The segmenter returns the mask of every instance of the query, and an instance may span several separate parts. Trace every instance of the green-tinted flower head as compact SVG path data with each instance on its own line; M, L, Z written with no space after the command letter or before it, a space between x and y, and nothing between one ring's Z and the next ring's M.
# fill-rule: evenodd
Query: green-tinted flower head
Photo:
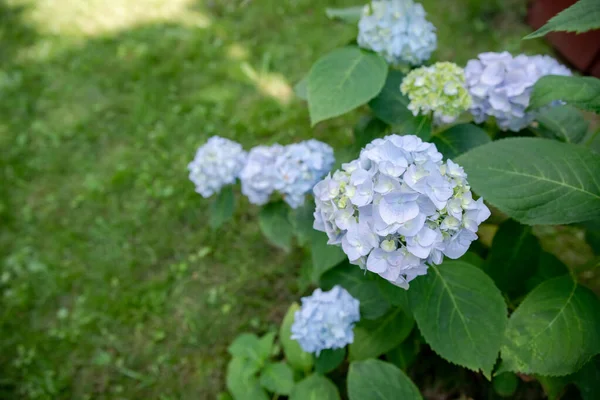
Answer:
M432 113L437 123L451 123L464 111L471 106L471 98L465 86L464 70L455 64L448 62L440 62L431 66L418 68L412 71L405 77L400 87L401 92L409 97L410 101L408 108L416 115L428 115Z

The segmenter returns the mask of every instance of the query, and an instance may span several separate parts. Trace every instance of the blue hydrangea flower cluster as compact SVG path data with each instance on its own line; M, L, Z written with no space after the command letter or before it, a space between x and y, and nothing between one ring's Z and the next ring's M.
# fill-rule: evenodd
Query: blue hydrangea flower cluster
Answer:
M335 286L329 292L324 292L320 289L316 289L311 296L302 298L302 305L300 310L296 311L291 329L291 338L297 341L305 352L314 353L318 356L322 350L342 348L353 342L354 338L353 330L354 324L360 320L359 301L351 296L342 286Z
M386 59L388 63L396 65L401 64L419 65L428 60L437 46L437 39L434 25L426 20L426 14L421 4L416 3L412 0L374 0L364 7L358 26L359 30L357 41L360 46L378 53Z
M197 192L206 198L221 190L223 186L234 183L236 179L239 175L246 162L247 154L239 143L217 136L213 136L203 146L199 147L192 162L188 163L189 178L195 185Z
M283 146L277 144L272 146L258 146L251 150L246 165L241 173L242 191L249 199L251 203L261 205L266 203L273 192L277 191L281 193L285 201L294 209L304 204L305 196L322 177L329 172L334 162L333 148L326 144L313 139L299 143Z
M477 59L468 61L465 71L467 86L473 100L471 111L477 123L481 123L489 117L495 117L498 125L502 130L518 131L531 124L535 117L535 112L525 112L529 104L532 88L538 79L546 75L571 75L571 71L551 57L547 56L533 56L519 55L514 57L508 52L497 53L489 52L480 54Z
M472 241L477 239L478 226L491 215L482 198L474 200L463 168L450 160L443 162L443 158L434 145L423 141L416 136L391 135L381 139L375 139L362 150L358 159L342 165L342 169L326 177L313 188L316 204L314 228L327 233L330 244L341 245L350 262L377 274L398 286L408 290L410 280L427 273L427 264L440 264L445 256L454 259L461 257L468 249Z

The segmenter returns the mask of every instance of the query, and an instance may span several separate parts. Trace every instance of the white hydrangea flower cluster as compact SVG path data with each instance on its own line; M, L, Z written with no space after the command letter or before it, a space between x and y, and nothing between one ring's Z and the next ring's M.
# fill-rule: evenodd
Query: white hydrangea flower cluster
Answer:
M414 69L404 78L400 87L401 92L409 97L410 101L408 108L415 115L433 115L434 121L438 124L450 123L456 120L460 114L468 109L471 105L471 98L465 86L464 70L452 62L439 62L429 66Z
M316 289L311 296L302 298L302 306L300 310L296 311L291 329L291 338L297 341L305 352L314 353L318 356L322 350L342 348L353 342L354 338L353 330L355 323L360 320L359 301L351 296L345 289L338 285L325 293L320 289Z
M251 203L261 205L266 203L273 192L277 191L281 193L285 201L293 208L301 206L304 202L305 196L322 177L329 172L333 165L334 161L333 149L325 143L315 140L310 140L282 147L278 144L270 146L257 146L250 151L247 163L241 173L242 193L247 196Z
M477 59L470 60L465 69L466 80L468 89L473 99L471 111L477 123L481 123L489 117L495 117L498 125L502 130L518 131L529 125L535 118L535 112L525 112L529 104L532 88L538 79L546 75L571 75L571 71L553 58L548 56L527 56L522 54L514 57L508 52L497 53L487 52L479 55Z
M463 168L450 160L442 161L442 154L438 152L434 144L424 142L416 136L391 135L381 139L376 139L365 147L357 160L342 165L342 169L328 176L313 188L316 204L314 229L326 232L329 238L328 244L340 245L352 263L376 273L398 286L408 290L410 280L427 273L427 264L441 264L444 255L452 259L461 257L477 237L478 226L491 215L482 198L474 200Z
M221 190L223 186L234 183L236 179L239 175L246 162L247 154L239 143L217 136L213 136L203 146L199 147L192 162L188 163L189 179L195 184L196 192L206 198Z
M374 0L363 8L362 15L358 25L359 31L357 41L360 46L378 53L386 59L388 63L396 65L401 64L419 65L428 60L437 46L437 39L434 25L426 20L426 14L421 4L416 3L412 0Z

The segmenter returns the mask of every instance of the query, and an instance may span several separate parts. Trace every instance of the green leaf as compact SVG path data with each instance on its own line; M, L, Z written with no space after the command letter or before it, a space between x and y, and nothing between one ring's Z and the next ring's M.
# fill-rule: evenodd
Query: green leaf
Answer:
M535 378L538 380L544 391L544 392L549 400L559 400L564 392L565 387L569 384L572 377L570 376L555 377L549 376L543 376L535 375Z
M522 223L531 225L540 224L565 224L600 218L600 157L587 148L579 145L564 143L546 139L521 137L498 140L471 150L457 158L456 162L463 166L468 175L468 180L473 189L487 201L505 213Z
M344 260L346 256L340 246L327 245L328 238L326 234L319 231L314 230L311 234L311 250L313 269L313 273L312 278L314 282L317 282L321 276L323 274Z
M409 291L410 303L419 328L425 340L433 350L447 360L475 371L481 370L489 380L501 345L507 318L507 310L503 297L490 278L478 268L460 261L448 261L439 266L431 265L428 274L414 280Z
M467 263L477 267L480 268L484 268L484 265L485 261L476 253L471 251L467 251L464 256L462 256L459 260Z
M369 102L369 105L375 115L383 121L393 126L395 132L399 134L411 134L416 135L424 140L428 140L431 136L431 118L424 116L415 117L409 109L407 108L410 102L407 96L403 95L400 90L400 86L405 75L399 71L395 70L390 70L382 90L374 99Z
M339 400L340 396L336 386L327 378L317 374L312 374L294 386L289 400Z
M406 370L416 359L420 350L420 341L417 339L412 340L412 335L410 337L391 350L386 354L386 359L390 362L398 367L403 370Z
M293 303L288 310L280 327L279 338L288 364L293 368L299 371L309 371L313 365L313 358L312 354L303 351L297 341L291 339L291 325L293 324L295 312L300 308L297 303Z
M307 89L308 83L308 76L305 76L299 81L294 85L293 89L296 96L305 101L307 101L308 97Z
M232 186L226 186L219 193L212 204L209 217L209 225L214 229L216 229L232 218L235 207L235 197L233 191Z
M247 359L252 361L261 366L263 362L269 356L269 352L265 355L264 351L261 347L261 342L255 334L245 333L237 337L228 348L228 352L234 357Z
M499 395L503 397L509 397L513 396L518 386L519 381L518 377L514 374L509 372L504 372L493 377L492 384L495 392Z
M331 269L321 276L320 285L323 290L329 290L336 285L339 285L346 289L351 295L360 301L360 311L361 319L377 319L386 313L389 309L390 305L378 288L376 281L369 279L369 276L357 266L344 262Z
M228 364L226 376L226 384L229 391L235 400L268 400L269 398L266 393L261 387L255 375L258 369L255 364L253 364L251 360L242 358L234 357Z
M358 23L362 14L363 6L353 6L355 7L339 8L326 8L325 12L327 17L334 20L340 20L349 23Z
M294 231L293 227L288 218L288 206L282 201L269 203L262 208L259 215L259 225L262 232L269 242L287 252L291 251L292 240Z
M573 376L573 381L579 389L581 396L583 400L596 400L600 399L600 357L597 356L591 360L579 371Z
M376 275L376 281L379 289L384 298L392 305L398 306L402 308L407 314L411 314L408 295L408 291L397 286L392 284L387 280Z
M263 361L269 358L273 352L275 336L276 336L276 332L268 332L259 339L259 346L258 348L259 354Z
M549 20L546 24L534 32L524 37L524 39L529 39L541 37L552 31L562 31L582 33L594 29L600 28L600 3L596 0L580 0L568 8L562 11Z
M345 357L346 353L345 348L340 348L336 349L326 349L321 352L315 361L315 371L321 374L325 374L337 368L343 361Z
M484 268L485 272L492 278L495 284L501 291L506 292L512 295L524 293L526 286L526 280L533 276L537 270L539 257L541 252L541 248L537 239L532 233L532 227L522 225L515 221L509 219L501 224L494 237L488 258ZM515 279L518 275L519 279Z
M308 77L308 99L311 122L313 126L318 122L344 114L366 103L377 95L385 83L388 67L386 62L381 56L361 49L355 46L348 46L335 50L321 58L313 65Z
M393 365L379 360L371 359L372 360L358 361L351 363L348 375L348 395L350 400L418 400L422 399L418 389L415 385L400 369Z
M291 392L294 385L293 372L291 368L284 362L277 363L271 363L267 365L260 375L260 384L269 391L275 393L282 395L289 395Z
M313 228L314 218L313 214L315 209L315 205L314 201L305 201L305 203L300 207L290 210L290 220L293 227L295 235L300 245L304 246L310 243L314 230Z
M560 100L581 109L598 113L600 113L600 79L590 77L549 75L541 78L535 83L528 108L533 109L542 107L554 101Z
M488 134L483 129L471 124L458 124L460 125L455 125L437 134L430 139L435 144L438 150L443 154L446 159L451 159L453 160L461 154L475 147L489 143L491 140Z
M358 323L354 330L354 340L349 347L349 360L364 360L370 358L376 358L395 347L408 337L414 325L414 320L405 313L399 308L395 308L386 315L376 320L363 320Z
M600 352L600 302L592 292L578 285L568 275L549 280L536 287L524 300L510 317L501 353L503 361L503 370L532 374L555 376L567 375L578 370L594 355Z
M383 137L388 128L387 124L378 118L370 116L364 116L353 129L355 141L354 146L359 154L361 149L376 138Z
M535 273L531 278L526 281L525 285L528 292L530 291L543 282L552 278L569 274L569 270L560 260L550 253L542 251L540 255L537 268Z
M539 125L534 130L544 137L570 143L580 143L587 133L589 127L589 123L578 109L569 105L544 108L538 113L536 119Z

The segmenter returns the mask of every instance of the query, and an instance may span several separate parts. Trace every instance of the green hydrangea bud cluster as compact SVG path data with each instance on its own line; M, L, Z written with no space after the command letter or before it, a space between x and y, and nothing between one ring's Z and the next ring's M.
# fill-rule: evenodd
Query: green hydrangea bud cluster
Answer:
M463 112L471 107L471 98L468 91L465 87L465 81L464 70L452 62L439 62L429 66L413 69L404 79L400 87L401 92L409 97L410 101L408 108L416 115L428 115L433 114L435 123L452 123Z

